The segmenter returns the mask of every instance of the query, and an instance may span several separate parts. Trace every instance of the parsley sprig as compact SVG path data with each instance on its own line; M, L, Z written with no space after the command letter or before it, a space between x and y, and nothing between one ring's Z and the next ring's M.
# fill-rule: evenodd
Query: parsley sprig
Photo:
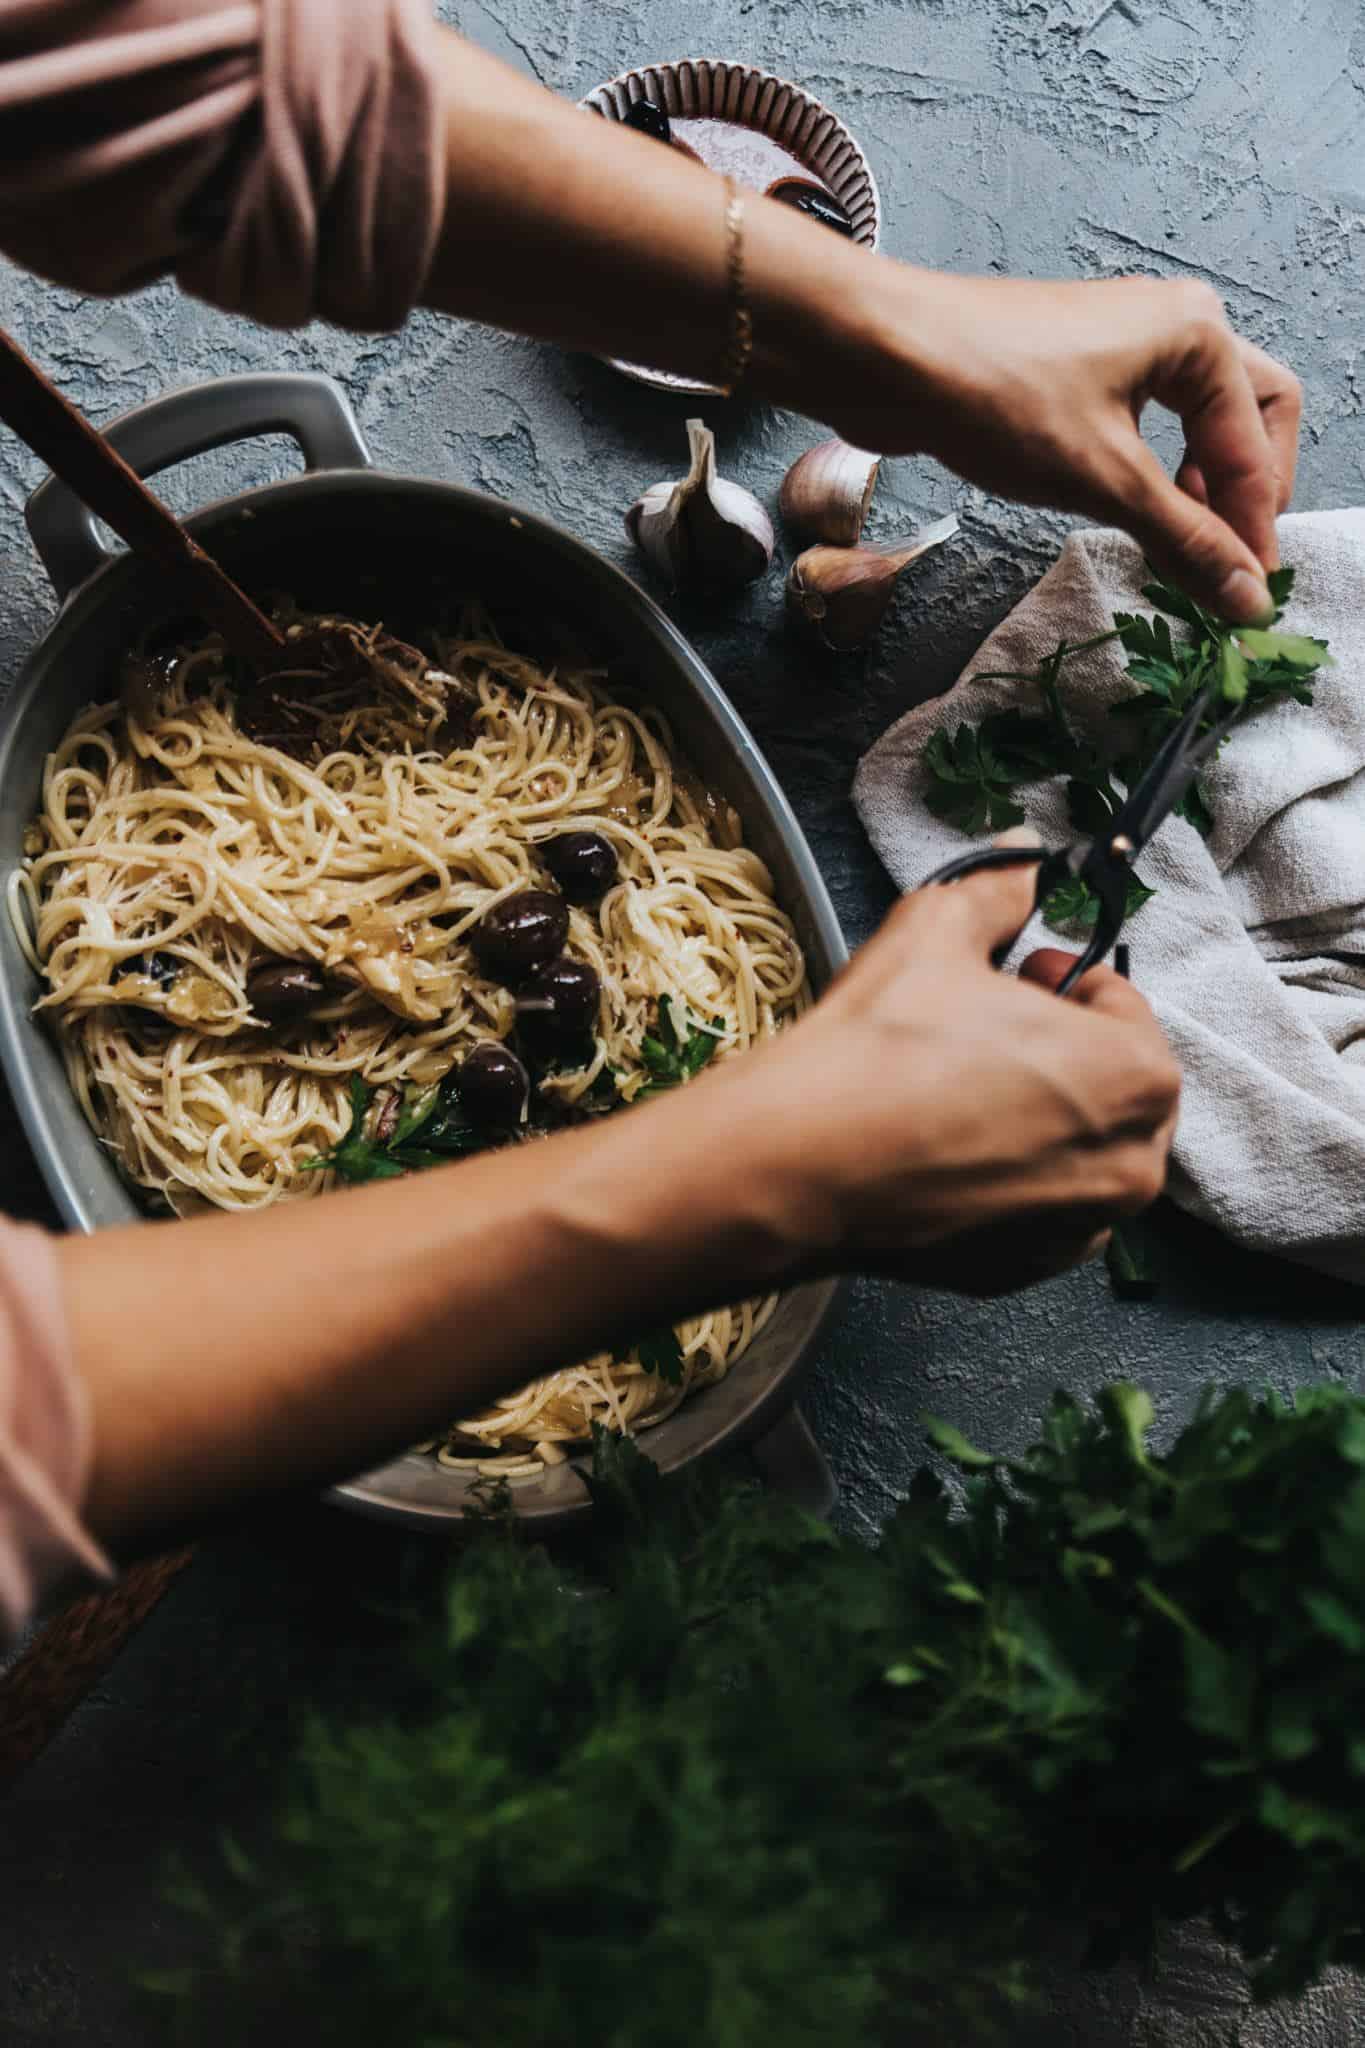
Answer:
M720 1041L721 1027L718 1020L706 1023L692 1021L685 1004L675 996L663 995L658 1001L656 1030L641 1037L641 1058L649 1071L650 1079L638 1090L634 1099L638 1101L692 1079L714 1057Z
M1076 644L1064 641L1033 670L987 672L979 679L1031 683L1038 692L1039 708L1029 713L1016 707L933 735L922 752L928 781L926 800L932 813L972 835L1022 822L1026 814L1015 793L1023 786L1055 777L1065 777L1068 815L1075 829L1092 838L1102 833L1192 700L1216 674L1221 691L1204 723L1206 731L1234 705L1241 718L1273 699L1313 702L1312 677L1330 658L1325 643L1301 635L1229 625L1169 585L1153 580L1141 592L1157 615L1115 614L1113 630ZM1106 749L1082 738L1073 729L1063 706L1059 679L1067 661L1117 639L1139 693L1110 707L1118 745ZM1055 929L1094 925L1099 902L1079 878L1059 886L1044 906L1045 921ZM1194 781L1177 812L1207 837L1214 821L1199 780ZM1277 623L1292 591L1294 570L1282 567L1268 577ZM1135 875L1129 881L1128 910L1131 915L1155 893ZM1170 620L1187 629L1177 640Z
M624 1358L633 1354L648 1372L653 1373L669 1385L682 1385L684 1356L681 1342L675 1329L670 1326L665 1326L640 1337L620 1355Z
M488 1132L476 1130L462 1115L455 1083L450 1079L423 1087L410 1084L403 1089L396 1117L388 1127L371 1111L376 1092L354 1073L349 1086L351 1121L346 1133L328 1153L305 1162L304 1171L331 1170L350 1184L397 1177L440 1164L486 1147L492 1140Z

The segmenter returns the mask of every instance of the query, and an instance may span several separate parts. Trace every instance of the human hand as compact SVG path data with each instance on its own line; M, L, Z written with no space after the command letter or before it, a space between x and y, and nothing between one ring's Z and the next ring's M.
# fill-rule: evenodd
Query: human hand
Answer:
M990 955L1019 932L1032 909L1033 869L995 870L906 897L807 1019L782 1037L768 1054L768 1127L790 1132L788 1171L805 1192L800 1206L816 1264L873 1270L976 1294L1002 1293L1062 1270L1097 1249L1114 1220L1146 1207L1161 1192L1179 1093L1179 1071L1146 1002L1126 981L1104 967L1087 974L1066 1001L1052 994L1071 957L1051 950L1033 955L1019 980L995 971Z
M855 395L832 422L848 440L887 452L929 452L966 479L1007 497L1079 513L1129 530L1158 570L1221 615L1244 624L1269 617L1265 572L1279 563L1274 522L1292 496L1301 405L1301 389L1292 371L1233 333L1216 292L1201 282L1140 279L1056 282L956 277L885 263L876 302L874 353L867 375L848 380ZM1174 482L1139 434L1139 420L1152 400L1177 413L1184 425L1187 451Z

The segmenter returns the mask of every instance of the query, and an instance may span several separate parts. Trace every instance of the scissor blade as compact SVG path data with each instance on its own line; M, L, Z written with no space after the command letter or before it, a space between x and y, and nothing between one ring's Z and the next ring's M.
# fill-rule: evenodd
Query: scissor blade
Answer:
M1211 758L1236 720L1239 706L1203 734L1197 730L1218 694L1219 685L1215 677L1203 688L1174 726L1115 817L1106 839L1111 846L1115 839L1126 839L1130 847L1129 859L1140 852L1167 817L1177 808L1203 765Z

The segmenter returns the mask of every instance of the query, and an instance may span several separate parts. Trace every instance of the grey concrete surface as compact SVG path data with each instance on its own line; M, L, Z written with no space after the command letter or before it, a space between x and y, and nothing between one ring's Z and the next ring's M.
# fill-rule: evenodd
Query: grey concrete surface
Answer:
M1244 332L1295 363L1308 388L1300 505L1351 504L1365 487L1360 261L1365 250L1365 9L1355 0L901 0L563 0L458 0L447 12L473 37L571 95L633 62L716 53L770 64L822 94L862 136L884 189L888 248L932 265L1009 274L1193 274L1215 282ZM52 1749L5 1800L0 1819L0 2040L58 2048L132 2048L148 2037L126 1990L127 1966L175 1956L159 1885L169 1850L205 1837L260 1796L254 1749L232 1746L249 1701L258 1731L285 1727L300 1673L347 1697L364 1596L386 1585L396 1550L384 1533L309 1509L209 1548ZM1086 1390L1121 1372L1148 1384L1170 1429L1205 1382L1361 1381L1365 1358L1357 1295L1232 1250L1175 1218L1159 1228L1163 1292L1152 1305L1117 1305L1093 1270L994 1306L862 1285L814 1375L807 1408L837 1470L846 1525L870 1531L901 1493L923 1450L916 1417L926 1404L992 1445L1021 1446L1054 1384ZM679 472L686 405L627 386L602 367L453 322L419 315L399 337L265 333L193 305L161 285L123 304L96 304L0 270L0 314L98 420L176 382L264 364L325 368L346 382L378 457L389 466L463 480L536 507L625 562L621 514L641 486ZM851 940L867 935L889 898L847 802L858 753L913 697L939 690L1054 552L1063 523L965 489L928 463L888 465L874 518L880 536L956 505L964 535L907 583L871 657L826 663L786 636L780 617L781 565L733 607L677 613L758 732L812 837ZM1293 2010L1248 2016L1239 1977L1205 1945L1184 1941L1156 1981L1063 1985L1046 2020L1020 2023L1013 2048L1338 2048L1365 2035L1348 1987L1338 1982ZM20 520L38 466L0 435L0 679L10 677L52 610ZM716 404L723 467L768 498L811 429L779 413ZM279 472L288 451L265 445L193 463L167 485L179 505ZM17 1132L5 1121L5 1203L36 1216L46 1208Z

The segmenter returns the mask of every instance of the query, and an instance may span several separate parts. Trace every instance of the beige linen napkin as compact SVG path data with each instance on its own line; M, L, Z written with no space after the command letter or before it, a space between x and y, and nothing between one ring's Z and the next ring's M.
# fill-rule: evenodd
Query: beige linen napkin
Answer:
M1134 982L1153 1004L1186 1076L1169 1188L1176 1201L1248 1246L1267 1249L1348 1279L1365 1282L1365 513L1364 509L1286 516L1280 526L1282 556L1298 573L1285 627L1329 640L1336 665L1316 678L1314 706L1276 703L1235 732L1204 780L1216 823L1209 842L1178 817L1165 823L1138 864L1157 894L1126 926ZM1144 566L1137 546L1117 532L1095 531L1071 535L1059 560L988 640L952 691L912 709L870 750L858 768L853 797L868 834L896 883L907 890L971 842L926 809L920 754L931 733L1030 700L1028 685L974 681L977 671L1030 669L1064 637L1075 643L1106 630L1115 610L1143 610ZM1062 694L1077 729L1095 739L1105 734L1107 706L1133 690L1115 642L1066 666ZM1059 783L1017 793L1047 845L1074 840ZM1035 921L1025 944L1049 938Z

